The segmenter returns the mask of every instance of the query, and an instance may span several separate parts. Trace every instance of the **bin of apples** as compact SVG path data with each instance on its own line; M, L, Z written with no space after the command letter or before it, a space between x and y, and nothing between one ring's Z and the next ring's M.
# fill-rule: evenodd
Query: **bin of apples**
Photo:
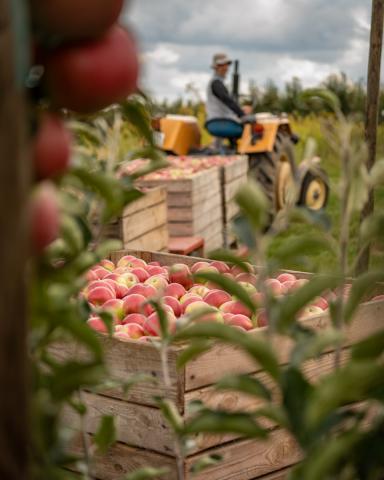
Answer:
M167 159L169 166L151 173L145 176L141 177L141 180L156 180L188 178L193 175L204 170L216 167L220 167L228 165L237 160L240 156L221 156L217 155L215 156L204 156L200 157L194 156L168 156ZM119 170L119 176L131 175L149 164L150 160L144 159L137 159L124 163Z
M263 294L256 289L257 276L252 265L248 264L249 272L245 272L237 266L230 266L220 261L199 261L190 267L182 262L169 266L163 266L158 262L147 262L132 255L125 255L115 264L109 260L104 260L89 270L86 276L88 282L81 294L88 302L92 312L88 320L89 327L101 333L107 333L107 328L99 313L107 310L113 317L113 336L122 340L136 339L141 341L160 336L160 326L158 314L151 300L159 301L167 318L170 331L174 332L180 324L184 324L191 318L195 321L214 321L226 324L245 331L268 325L268 320L263 304ZM195 283L193 275L208 271L222 274L238 282L249 294L255 302L257 309L254 314L237 299L215 285L210 283ZM286 295L304 284L309 280L297 278L293 273L282 273L275 278L267 278L265 286L275 296ZM318 297L314 302L303 309L299 318L305 318L319 314L328 309L328 300L324 297Z

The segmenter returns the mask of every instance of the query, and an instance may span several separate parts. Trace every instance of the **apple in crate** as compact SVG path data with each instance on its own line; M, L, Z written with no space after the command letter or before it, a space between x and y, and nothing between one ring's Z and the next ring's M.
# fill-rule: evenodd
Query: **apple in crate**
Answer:
M164 294L167 296L171 296L176 298L179 299L185 295L186 294L186 290L185 289L181 284L177 283L170 283L165 289Z
M224 313L241 314L246 316L251 317L252 313L251 310L242 303L241 302L236 300L232 300L225 303L220 306L220 310Z
M99 316L93 315L87 320L87 322L88 326L94 330L100 333L108 333L108 331L107 327L103 321Z
M122 319L121 324L124 325L132 323L138 324L142 326L143 326L147 319L148 318L144 315L139 313L132 313L130 314L129 314Z
M191 272L188 266L184 264L179 263L171 266L169 270L169 279L170 283L176 283L181 284L184 288L189 289L193 284L192 278L191 276Z
M130 340L134 339L135 340L140 338L145 335L145 332L142 326L138 324L132 323L131 323L119 326L121 328L116 328L115 332L113 336L118 339L123 340Z
M232 300L232 298L230 294L222 290L216 289L212 290L210 290L203 298L204 302L208 303L207 304L218 308L223 304Z
M106 302L109 300L114 299L116 298L116 294L112 292L110 288L106 286L99 286L101 287L96 287L92 289L88 292L87 298L88 302L95 306L101 306Z
M152 298L156 296L157 296L158 292L154 286L146 284L138 283L129 288L127 295L134 294L138 294L142 295L147 298Z
M123 306L124 314L127 315L131 313L142 313L148 315L153 311L153 307L147 303L147 298L142 295L138 294L131 294L124 297Z
M146 335L155 336L160 336L161 332L160 321L157 312L153 312L147 319L143 327ZM168 310L164 309L164 312L167 318L168 322L168 328L171 333L174 333L176 329L176 318L173 311Z
M210 289L203 285L199 284L196 284L190 288L188 292L189 293L196 295L202 298L210 291Z
M158 292L161 291L161 292L165 291L166 288L168 284L168 281L161 275L157 275L150 277L144 282L146 285L150 285L154 287Z
M123 300L119 299L115 298L117 299L111 299L106 302L102 305L102 309L112 314L116 323L120 323L121 321L124 317Z
M250 330L254 328L254 326L250 318L244 315L240 314L234 314L236 315L232 315L228 318L224 318L224 322L228 325L241 327L245 330Z

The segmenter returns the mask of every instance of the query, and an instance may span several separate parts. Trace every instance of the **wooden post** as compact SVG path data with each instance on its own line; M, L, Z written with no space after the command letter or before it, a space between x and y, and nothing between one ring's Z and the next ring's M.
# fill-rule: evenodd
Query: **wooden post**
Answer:
M0 284L0 478L5 480L26 480L27 474L28 414L26 360L26 279L27 239L26 212L29 177L29 171L26 153L26 118L24 108L23 91L17 86L14 50L14 39L11 23L8 0L0 0L0 263L1 267Z
M377 129L379 110L380 77L383 34L384 10L384 0L372 0L372 13L369 57L368 68L367 98L366 113L365 134L368 150L367 168L371 169L375 162L376 153ZM369 247L364 250L357 267L357 275L367 270L369 266L370 254L370 249ZM373 213L374 209L374 191L369 192L369 198L361 214L361 222Z

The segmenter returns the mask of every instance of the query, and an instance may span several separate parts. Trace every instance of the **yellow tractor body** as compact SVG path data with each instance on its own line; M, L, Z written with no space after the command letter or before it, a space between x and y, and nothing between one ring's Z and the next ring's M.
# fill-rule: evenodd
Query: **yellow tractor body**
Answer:
M201 144L201 134L196 117L189 116L172 115L168 115L160 119L160 130L163 135L162 142L162 148L177 155L187 155L191 150L200 148Z

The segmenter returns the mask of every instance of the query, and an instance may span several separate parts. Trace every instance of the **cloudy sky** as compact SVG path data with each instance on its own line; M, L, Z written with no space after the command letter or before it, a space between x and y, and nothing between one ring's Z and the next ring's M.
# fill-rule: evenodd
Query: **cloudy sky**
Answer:
M267 79L272 79L281 87L294 76L299 77L305 87L319 84L330 73L344 71L353 81L366 77L372 0L132 0L124 15L124 21L134 28L139 39L143 62L143 85L158 98L174 99L179 96L187 97L186 85L192 83L204 98L204 91L211 74L209 66L214 52L226 51L232 58L240 60L242 79L242 92L246 93L249 80L253 79L259 86L263 86Z

